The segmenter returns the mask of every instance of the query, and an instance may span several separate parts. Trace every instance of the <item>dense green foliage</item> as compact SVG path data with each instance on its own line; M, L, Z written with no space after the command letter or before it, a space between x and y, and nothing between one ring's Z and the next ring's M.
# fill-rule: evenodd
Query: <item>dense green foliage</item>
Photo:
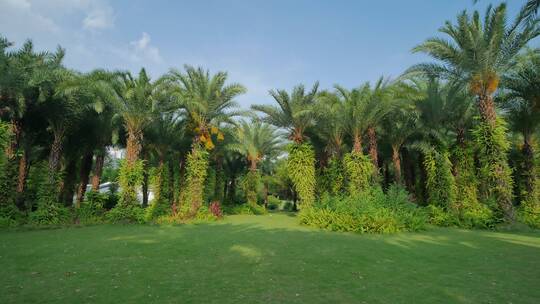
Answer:
M302 223L337 230L371 232L392 232L422 230L426 221L436 225L470 228L492 228L498 225L512 225L517 220L534 227L540 227L540 166L537 146L540 124L540 57L530 42L540 35L540 22L529 2L512 22L508 24L506 4L490 7L483 16L477 12L462 11L455 22L447 21L439 31L447 38L431 37L412 50L430 55L436 62L415 65L396 79L381 77L374 83L365 82L351 88L338 85L322 91L317 81L308 91L301 83L290 90L272 89L269 93L275 104L252 105L250 111L240 110L236 98L247 91L241 84L228 82L227 72L211 73L203 68L184 65L153 80L143 67L137 74L97 69L83 74L63 66L65 50L37 52L30 40L17 49L5 38L0 39L0 179L0 225L71 225L111 222L137 222L180 223L221 219L223 214L263 214L270 210L301 211Z
M427 217L423 210L409 201L407 192L399 186L393 184L386 194L379 188L368 188L351 196L345 197L336 197L326 196L311 208L304 209L300 212L299 217L301 223L335 231L350 231L364 233L391 233L403 231L417 231L426 229Z
M287 170L290 178L300 199L302 205L307 208L315 202L315 188L316 184L315 175L315 156L312 148L309 144L305 143L303 144L290 144L288 151L289 155L287 161Z

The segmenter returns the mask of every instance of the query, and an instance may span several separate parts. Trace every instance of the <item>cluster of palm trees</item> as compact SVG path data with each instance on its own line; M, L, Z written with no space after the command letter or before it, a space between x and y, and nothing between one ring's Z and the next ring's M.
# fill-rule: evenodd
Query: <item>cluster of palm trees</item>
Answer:
M120 205L135 204L137 188L143 185L143 205L148 204L148 186L153 188L157 199L172 206L189 205L193 213L206 201L237 202L237 183L244 177L244 199L256 205L262 179L266 198L268 191L308 206L321 194L355 193L375 184L385 187L392 183L403 184L419 204L436 204L448 209L472 208L480 204L489 205L503 220L514 221L514 205L523 201L538 203L537 172L535 143L540 122L540 56L537 49L528 48L529 42L540 34L535 8L529 3L512 24L507 24L505 4L488 8L482 19L478 12L459 14L456 23L448 22L439 30L445 37L428 39L413 50L430 55L436 61L411 67L397 80L381 78L373 84L367 83L351 89L336 85L333 90L320 90L317 82L309 91L299 84L291 91L273 90L269 93L278 105L253 105L251 111L241 110L234 99L247 90L241 84L227 84L227 74L222 72L212 75L204 69L187 66L182 70L173 70L154 81L142 70L135 76L128 72L97 70L87 73L70 70L63 65L64 50L36 52L30 40L13 52L7 39L0 39L0 93L1 137L5 152L2 161L0 203L16 205L20 209L38 208L32 196L26 194L28 183L38 183L47 190L45 203L72 204L74 195L77 207L84 199L87 184L98 190L108 154L107 149L113 146L126 148L119 179L122 193ZM39 180L30 173L46 162L46 176Z

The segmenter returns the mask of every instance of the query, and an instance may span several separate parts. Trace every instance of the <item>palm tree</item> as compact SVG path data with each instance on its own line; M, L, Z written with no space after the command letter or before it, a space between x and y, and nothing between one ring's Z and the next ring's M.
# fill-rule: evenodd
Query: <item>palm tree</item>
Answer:
M258 164L266 157L271 157L277 155L281 151L282 145L279 135L274 128L267 124L260 122L258 119L250 123L243 121L240 122L235 134L235 141L228 146L228 149L238 152L245 157L248 163L249 171L246 177L246 194L248 203L252 204L256 204L257 198L257 189L260 178L260 175L257 170Z
M142 147L144 129L151 123L154 111L157 105L158 100L156 97L157 91L155 83L151 81L143 67L136 78L129 73L123 73L118 81L114 83L117 96L115 104L118 112L121 115L123 124L127 132L126 151L126 159L129 166L133 165L139 158Z
M313 149L309 143L305 143L305 131L314 123L315 115L315 106L318 87L318 83L315 83L311 90L306 93L303 85L299 85L293 88L291 94L284 90L270 91L270 94L278 104L278 107L271 105L253 105L252 109L266 114L262 120L279 128L285 129L293 143L289 148L289 155L287 162L288 173L302 202L306 207L312 204L315 198L315 157Z
M338 94L324 91L319 94L318 99L319 101L316 106L316 111L318 114L316 118L317 123L316 132L325 144L325 152L332 158L340 158L344 147L344 139L346 132L346 117L347 113L345 107L344 100Z
M228 149L235 151L245 156L248 162L250 172L256 172L258 163L268 156L271 157L277 155L282 149L282 142L280 136L274 128L269 125L258 120L255 120L250 123L245 121L241 121L236 129L235 142L229 145Z
M198 210L202 203L203 197L203 190L208 164L208 154L206 150L212 150L215 146L213 136L222 141L225 135L218 129L225 124L234 124L233 117L241 115L245 112L235 110L238 106L234 99L247 90L242 85L235 83L226 85L227 73L219 72L212 76L200 67L196 68L185 65L185 73L172 69L166 77L165 90L179 102L186 113L189 132L194 132L192 150L188 156L186 181L188 181L187 198L191 205L191 210L193 214Z
M502 80L504 91L501 97L503 103L503 107L506 111L509 119L511 128L516 131L521 133L523 140L523 144L522 151L524 159L525 191L529 194L533 194L537 182L534 145L532 139L540 124L540 56L532 52L522 57L518 67L505 75Z
M468 84L470 91L477 97L479 110L482 124L479 128L477 134L480 141L482 155L480 159L486 169L483 173L485 196L494 198L507 221L514 221L514 215L512 200L512 182L506 156L507 143L504 137L504 130L498 122L492 95L498 88L500 76L515 64L516 55L526 46L528 42L540 34L537 20L521 25L523 19L518 16L513 25L507 26L506 21L506 4L502 3L494 9L489 5L482 22L479 13L475 11L471 16L465 11L459 15L456 26L448 21L439 31L449 36L450 41L440 38L431 38L412 50L416 52L424 52L441 62L440 64L424 64L413 66L408 72L419 71L446 76L454 79L458 79Z
M214 145L211 135L217 135L221 138L223 134L220 135L219 128L221 124L234 124L233 117L245 114L241 111L237 111L238 105L235 101L236 97L246 92L246 89L241 85L237 83L226 85L226 81L228 76L226 72L219 72L212 76L201 67L197 68L186 65L184 73L174 69L170 71L167 77L169 81L169 92L176 98L187 113L187 118L192 130L195 134L193 141L193 147L203 145L209 150L213 149Z
M302 143L304 140L304 134L307 128L313 124L315 115L314 110L317 94L319 84L316 82L310 91L306 93L303 85L299 85L293 88L291 94L284 90L271 90L269 93L278 104L278 107L271 105L252 105L252 109L266 114L263 121L280 128L286 129L289 133L289 138L296 143Z

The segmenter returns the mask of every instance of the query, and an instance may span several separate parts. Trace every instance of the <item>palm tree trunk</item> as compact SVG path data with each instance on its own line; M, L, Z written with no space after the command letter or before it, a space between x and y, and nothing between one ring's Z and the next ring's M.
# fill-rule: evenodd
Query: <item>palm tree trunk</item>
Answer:
M369 145L369 154L373 164L376 169L378 169L378 153L376 132L375 128L371 126L371 127L368 128L367 133L368 131Z
M63 146L64 133L64 129L60 129L54 132L54 137L49 156L49 180L53 185L55 182L56 176L58 172L60 166L60 162L62 154Z
M483 121L493 126L495 126L496 118L496 114L495 107L492 96L487 94L483 94L478 96L478 104L480 115Z
M264 186L263 190L264 196L264 206L266 210L268 207L268 182L266 179L263 184Z
M79 208L82 201L83 201L89 179L90 171L91 171L93 156L92 151L85 153L85 154L81 162L79 172L79 183L77 191L76 202L76 208Z
M356 153L362 153L362 140L361 135L357 134L355 134L353 140L353 152Z
M506 153L496 152L498 151L502 151L501 147L493 147L495 148L493 153L500 154L498 155L485 155L484 157L488 162L489 169L491 176L487 177L485 181L485 187L488 188L496 200L498 205L504 216L504 220L511 223L515 221L515 214L512 202L512 195L513 189L512 185L511 170L508 165ZM485 123L493 129L497 127L496 114L495 107L492 96L488 94L482 94L478 96L478 103L480 115L484 123ZM493 138L488 138L488 144L497 144Z
M97 153L96 158L93 176L92 177L92 190L95 191L99 191L99 188L105 159L105 152L103 148L102 150Z
M533 135L526 133L524 136L524 142L522 150L524 161L525 189L528 194L530 194L534 192L536 184L535 159L534 161L534 150L531 139Z
M399 147L395 145L392 145L392 161L394 166L394 170L395 176L394 174L395 181L398 185L402 183L401 170L401 161L399 151Z
M12 138L10 142L7 146L5 150L6 156L8 160L12 160L16 157L16 153L19 146L22 132L22 126L20 121L15 119L12 119L10 125L10 129L12 137Z
M24 193L27 179L30 167L30 163L28 159L28 153L27 149L25 149L19 159L18 174L15 201L16 199L16 204L21 210L25 208L24 203L25 205L24 198L25 200Z
M128 164L129 165L133 165L139 158L140 152L141 154L142 147L141 142L142 144L143 135L142 130L130 129L132 130L128 130L128 136L126 146L126 157Z
M73 200L75 188L77 161L75 158L69 158L65 166L64 171L65 172L63 180L59 183L58 188L60 200L64 203L65 206L70 207L73 205Z
M19 159L18 173L18 177L17 188L16 190L18 194L22 194L25 190L26 182L29 170L30 163L28 160L28 153L26 149L25 149Z
M148 198L149 180L149 175L147 163L149 162L144 162L143 172L142 191L142 207L144 208L148 206ZM145 158L146 160L146 156L145 154ZM137 160L136 158L135 161Z

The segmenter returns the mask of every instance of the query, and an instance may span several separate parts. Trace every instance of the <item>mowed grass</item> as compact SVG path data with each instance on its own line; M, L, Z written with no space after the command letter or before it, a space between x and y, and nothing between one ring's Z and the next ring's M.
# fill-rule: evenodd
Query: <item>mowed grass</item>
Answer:
M540 232L510 233L440 229L427 232L390 235L364 235L326 232L298 226L294 217L284 214L273 214L265 216L231 216L220 223L176 226L99 226L50 230L0 232L0 303L492 303L540 303Z

